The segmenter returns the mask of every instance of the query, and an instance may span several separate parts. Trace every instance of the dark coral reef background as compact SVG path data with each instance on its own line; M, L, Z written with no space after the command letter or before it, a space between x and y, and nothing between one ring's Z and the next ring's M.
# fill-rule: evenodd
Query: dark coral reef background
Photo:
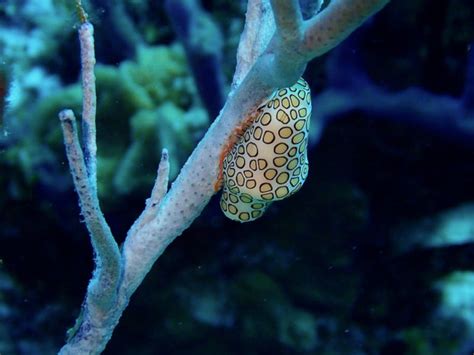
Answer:
M247 224L232 223L220 212L217 195L191 227L167 249L132 299L104 354L472 354L474 350L474 53L474 5L471 0L394 0L338 48L310 63L304 75L313 92L313 126L309 152L310 174L299 194L273 205L261 219ZM58 350L78 314L93 266L92 252L67 167L56 112L68 106L80 113L79 64L75 12L69 1L3 0L0 4L0 77L10 83L10 100L1 119L0 158L0 354L51 354ZM96 33L98 95L99 191L105 215L120 242L143 207L152 185L161 147L170 148L173 177L214 118L216 105L222 104L235 66L235 53L245 14L245 1L206 0L199 7L196 1L184 1L198 20L197 31L179 32L191 19L157 1L122 1L94 0L86 1ZM209 44L209 48L193 54L197 41ZM208 75L214 82L201 82Z

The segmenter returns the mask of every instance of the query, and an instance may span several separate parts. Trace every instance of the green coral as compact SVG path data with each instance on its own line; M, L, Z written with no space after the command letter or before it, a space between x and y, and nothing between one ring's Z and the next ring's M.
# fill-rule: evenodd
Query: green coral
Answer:
M161 151L165 147L170 151L171 167L171 178L175 177L182 164L208 125L208 117L197 100L196 90L192 78L189 73L183 50L179 45L174 44L169 46L143 47L138 48L136 59L122 62L118 67L98 64L96 68L97 96L98 185L100 197L105 199L106 203L118 195L139 191L147 191L154 180ZM81 111L81 84L77 83L61 89L39 101L32 113L20 119L28 125L28 135L23 137L10 154L12 161L24 155L23 151L33 152L38 151L41 156L31 164L23 164L24 173L33 181L37 165L41 165L41 157L46 157L43 150L36 149L46 144L58 161L63 159L62 137L59 122L55 119L59 111L65 107L71 107L79 118Z
M136 60L123 62L118 68L101 65L97 66L98 114L98 140L99 192L104 197L110 197L116 193L127 194L141 188L146 191L154 179L161 150L165 148L169 149L171 160L171 177L176 176L179 167L190 152L194 144L208 124L208 119L204 110L198 105L195 87L188 71L182 47L176 45L169 46L143 47L138 49ZM106 169L100 169L104 163Z
M181 46L175 44L168 47L164 46L150 47L142 47L138 49L136 61L126 61L121 64L119 69L123 82L124 88L129 96L130 100L138 107L151 109L156 107L156 103L161 103L170 101L182 107L189 107L196 93L192 79L189 75L185 58L184 53Z

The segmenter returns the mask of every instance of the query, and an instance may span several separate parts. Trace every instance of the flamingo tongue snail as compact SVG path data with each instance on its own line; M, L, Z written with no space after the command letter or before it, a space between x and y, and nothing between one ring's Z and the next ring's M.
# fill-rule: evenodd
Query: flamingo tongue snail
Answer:
M269 205L274 201L281 200L293 194L300 189L308 174L307 144L311 111L311 98L309 86L304 79L300 78L293 86L277 90L272 95L259 109L259 113L255 120L224 158L222 166L223 188L220 204L223 213L232 220L243 222L253 221L261 216Z

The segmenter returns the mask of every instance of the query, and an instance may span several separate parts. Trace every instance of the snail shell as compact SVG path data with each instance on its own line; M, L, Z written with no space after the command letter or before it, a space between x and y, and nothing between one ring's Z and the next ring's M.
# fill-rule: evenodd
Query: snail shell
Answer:
M311 96L309 87L304 79L300 78L293 86L275 91L267 102L260 108L261 112L224 159L223 164L223 191L220 202L221 208L225 215L231 219L242 222L247 222L259 218L273 201L281 200L291 195L300 189L308 174L307 146L311 111Z

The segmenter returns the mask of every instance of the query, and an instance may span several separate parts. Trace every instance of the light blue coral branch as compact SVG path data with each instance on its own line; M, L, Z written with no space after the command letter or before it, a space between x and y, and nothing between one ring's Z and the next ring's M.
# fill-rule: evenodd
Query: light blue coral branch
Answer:
M113 291L116 282L116 271L121 267L116 300L104 303L104 307L99 308L87 301L93 287L89 287L81 317L72 336L61 350L61 354L97 354L103 351L132 295L163 251L178 236L198 217L215 192L214 186L218 178L221 152L237 126L261 104L276 88L290 86L300 77L308 61L334 47L367 18L385 5L390 0L333 0L327 8L308 21L302 21L298 1L270 0L249 0L245 30L239 45L238 62L231 92L223 109L185 164L169 191L163 197L168 174L159 172L155 188L145 210L129 232L122 249L121 260L117 262L117 249L112 237L105 228L106 224L99 207L91 178L93 165L88 180L84 176L78 141L74 139L74 120L71 111L63 111L62 118L66 147L75 185L81 201L81 207L94 245L97 232L88 225L92 222L98 222L99 232L104 232L107 247L104 254L100 248L97 255L96 269L91 285L97 281L98 290L103 286ZM90 86L84 85L84 108L95 101L87 95L96 95ZM95 129L85 126L94 137L88 137L86 142L95 142ZM110 278L96 277L104 270L111 270ZM167 154L162 156L163 171L167 171ZM258 16L272 8L276 22L269 15ZM95 156L94 147L84 147L89 156ZM79 32L91 34L92 25L85 22L87 31ZM92 47L88 53L81 52L83 56L93 52L93 40ZM112 299L116 293L110 292Z
M144 210L140 216L133 225L128 234L131 238L140 231L140 229L154 219L157 214L158 209L163 198L166 194L168 187L170 166L169 159L169 155L167 149L163 149L157 172L157 176L150 197L146 201L146 205Z
M84 156L87 172L90 182L91 187L97 195L96 158L97 151L96 136L96 122L95 124L97 101L96 96L95 73L94 75L95 57L93 27L90 23L86 22L79 27L79 36L81 52L82 84L83 99L82 116L82 127Z
M345 0L331 0L329 6L313 18L305 21L304 28L304 38L301 51L304 52L308 61L327 52L336 46L347 37L365 21L368 17L377 12L390 2L390 0L355 0L351 1Z
M86 22L80 26L79 33L81 48L81 56L83 87L83 149L79 142L75 115L71 110L62 110L59 115L62 128L68 161L75 188L79 198L80 208L90 236L95 256L95 269L87 290L82 312L82 317L71 335L71 341L59 352L66 354L79 354L88 352L77 346L71 349L70 344L74 344L83 331L85 325L103 338L104 329L108 329L103 323L104 315L108 314L117 301L119 280L122 269L119 248L101 211L97 194L96 165L96 141L95 118L96 107L94 66L95 62L93 35L93 28L90 23ZM92 322L86 321L93 318Z
M79 197L81 211L91 238L95 254L96 267L87 292L86 304L100 312L106 312L116 300L117 296L117 286L121 268L119 250L108 225L100 209L99 202L96 192L92 187L86 169L85 160L82 152L77 133L76 120L74 114L71 110L65 110L60 112L59 116L63 132L65 146L71 172L76 190Z
M289 0L271 0L271 4L276 25L276 36L280 38L285 42L289 42L300 41L302 36L302 29L303 19L300 7L299 2L295 0L287 1Z

